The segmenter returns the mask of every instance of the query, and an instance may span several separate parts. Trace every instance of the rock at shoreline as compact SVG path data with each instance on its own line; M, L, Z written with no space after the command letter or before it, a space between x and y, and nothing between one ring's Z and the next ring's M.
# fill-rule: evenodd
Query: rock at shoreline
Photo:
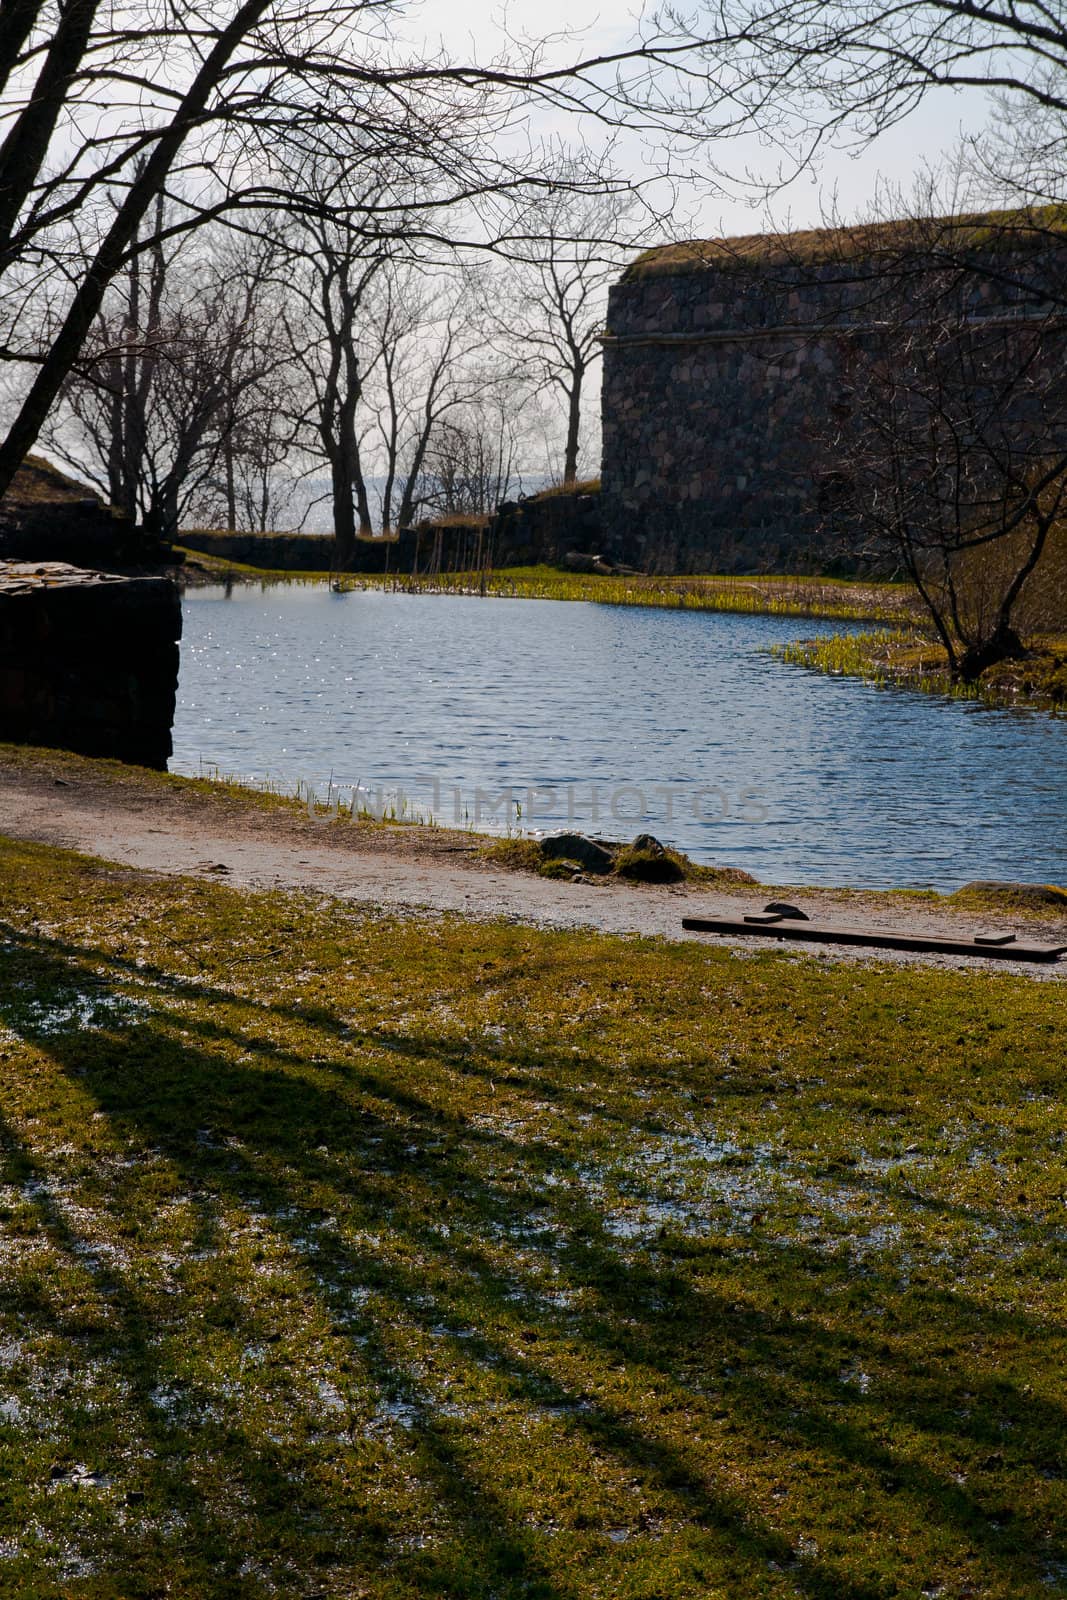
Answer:
M576 863L584 870L596 874L608 874L613 870L615 863L615 854L613 849L602 843L575 832L565 832L546 837L540 841L541 856L545 861L564 860Z
M679 883L687 878L710 882L714 877L733 883L755 883L755 879L742 869L727 867L698 868L682 853L666 846L650 833L639 834L629 843L591 838L576 832L560 832L540 840L537 849L540 859L539 871L545 876L573 878L582 872L598 876L612 875L633 882L656 883Z

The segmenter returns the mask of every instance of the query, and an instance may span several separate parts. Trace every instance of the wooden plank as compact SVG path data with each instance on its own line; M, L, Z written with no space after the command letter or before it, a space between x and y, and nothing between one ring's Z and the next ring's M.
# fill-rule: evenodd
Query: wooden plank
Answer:
M831 926L781 919L773 922L751 917L684 917L681 924L684 930L729 935L760 936L803 942L888 949L922 953L940 953L1037 962L1054 962L1067 953L1067 944L1051 945L1020 939L1015 936L992 936L1011 939L1010 943L989 943L988 938L956 937L864 928Z

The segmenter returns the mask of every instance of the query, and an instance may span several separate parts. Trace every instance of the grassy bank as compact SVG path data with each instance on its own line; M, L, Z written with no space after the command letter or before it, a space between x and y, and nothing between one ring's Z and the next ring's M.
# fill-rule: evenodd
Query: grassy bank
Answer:
M308 573L260 569L188 551L188 557L208 580L260 581L265 587L288 581L319 583L332 581L344 589L386 589L397 592L475 595L773 615L898 622L912 615L914 597L906 585L853 580L787 576L731 577L726 576L616 577L568 572L549 566L502 569L498 571L440 573L432 576Z
M1003 662L987 670L975 684L953 683L943 647L908 630L881 630L876 632L796 642L773 650L780 659L831 674L857 677L881 685L893 685L923 692L982 702L992 706L1059 712L1067 711L1067 636L1035 639L1026 659Z
M31 1600L46 1596L372 1597L376 1600L673 1600L677 1597L1028 1597L1067 1588L1062 1381L1065 1344L1056 1256L1063 1243L1063 988L1010 977L869 968L449 921L388 923L308 900L139 875L33 847L3 845L0 860L0 1056L2 1060L0 1590Z
M672 609L884 621L910 615L911 595L906 586L851 580L806 577L650 576L617 577L567 572L548 566L504 569L481 576L468 573L439 574L431 578L395 578L391 586L411 592L456 593L484 593L509 597L576 601Z
M320 585L331 583L333 576L330 571L304 571L280 568L264 568L210 555L202 551L175 545L175 549L185 564L176 570L179 578L189 586L230 582L258 584L264 589L290 583Z

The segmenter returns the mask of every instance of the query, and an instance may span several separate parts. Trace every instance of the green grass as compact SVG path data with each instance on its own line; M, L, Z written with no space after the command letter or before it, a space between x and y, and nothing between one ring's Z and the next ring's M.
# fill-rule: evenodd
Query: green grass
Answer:
M504 568L487 572L459 571L430 575L380 574L301 572L257 568L192 551L185 552L204 571L222 581L228 577L269 587L288 581L320 584L332 581L347 590L383 589L412 593L479 595L513 598L587 602L659 608L825 618L835 620L896 621L913 615L913 594L906 585L857 580L794 576L659 576L614 577L575 573L548 566Z
M105 783L116 791L150 796L168 792L181 802L198 806L221 828L249 811L283 813L299 821L307 817L319 823L356 824L365 829L417 826L440 831L437 822L425 816L405 799L400 807L388 804L379 814L361 806L354 810L355 795L350 787L317 786L298 779L294 783L265 777L254 785L213 765L204 766L198 777L137 767L115 760L84 756L52 748L0 742L0 766L34 772L43 768L54 777L63 774L67 782Z
M779 659L833 675L855 676L882 687L894 686L956 699L976 701L992 706L1056 712L1067 710L1067 636L1048 636L1035 640L1026 659L1003 662L987 670L977 682L967 683L952 680L943 646L911 630L887 629L867 633L799 641L770 649Z
M1066 1591L1062 1296L1065 990L1019 977L873 967L439 920L385 922L323 902L150 877L30 846L0 846L0 1593L46 1597L371 1597L375 1600L719 1600L771 1596L864 1600L893 1596L1029 1600Z
M607 576L569 572L546 566L501 569L483 574L465 572L443 573L428 577L399 576L385 580L386 586L408 592L479 593L516 598L576 601L659 608L856 620L893 621L912 614L912 592L904 585L818 577L640 576ZM381 586L383 581L352 576L356 587Z
M568 484L560 482L548 486L534 494L527 497L527 502L535 502L571 496L599 494L601 490L601 478L598 476L574 481Z
M862 260L898 261L901 256L916 252L981 251L992 257L998 251L1017 253L1047 247L1049 236L1064 233L1064 207L1055 205L982 212L968 212L941 218L915 218L841 225L834 227L703 240L679 241L645 250L628 266L621 281L632 284L651 277L698 274L704 272L756 274L771 267L808 268Z

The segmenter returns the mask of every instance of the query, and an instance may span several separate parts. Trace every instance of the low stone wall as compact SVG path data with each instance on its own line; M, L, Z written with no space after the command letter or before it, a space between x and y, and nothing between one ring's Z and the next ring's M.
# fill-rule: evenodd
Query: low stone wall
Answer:
M492 517L427 519L393 538L359 538L346 572L430 576L440 572L478 570L486 564L499 567L562 563L571 551L598 553L616 561L632 562L639 553L639 544L622 530L608 543L601 523L599 491L587 485L501 504ZM336 560L334 542L330 535L268 534L194 530L183 532L180 543L190 551L267 570L315 572L332 572Z
M170 557L170 549L103 503L95 491L64 474L41 457L28 456L15 476L12 485L0 501L0 561L43 562L72 562L82 566L127 568L159 565Z
M598 492L584 488L532 497L520 502L505 502L498 509L491 523L494 545L494 562L498 567L562 563L569 552L575 551L605 553ZM629 560L628 554L621 547L610 552L618 559Z
M316 572L331 572L336 560L334 540L330 535L264 534L194 530L181 533L179 543L189 550L222 559L269 570ZM413 531L405 531L397 539L371 538L358 539L352 557L345 570L360 573L411 572L418 539Z
M487 562L496 567L561 562L570 550L603 551L598 494L583 490L503 503L492 518L426 520L390 539L358 539L347 571L370 574L423 575L480 568ZM181 542L188 550L264 569L331 572L336 556L331 536L190 531L182 534ZM621 549L614 552L619 559L630 559Z
M56 747L163 769L169 756L178 675L181 608L177 584L166 578L125 578L57 563L0 562L0 740Z

